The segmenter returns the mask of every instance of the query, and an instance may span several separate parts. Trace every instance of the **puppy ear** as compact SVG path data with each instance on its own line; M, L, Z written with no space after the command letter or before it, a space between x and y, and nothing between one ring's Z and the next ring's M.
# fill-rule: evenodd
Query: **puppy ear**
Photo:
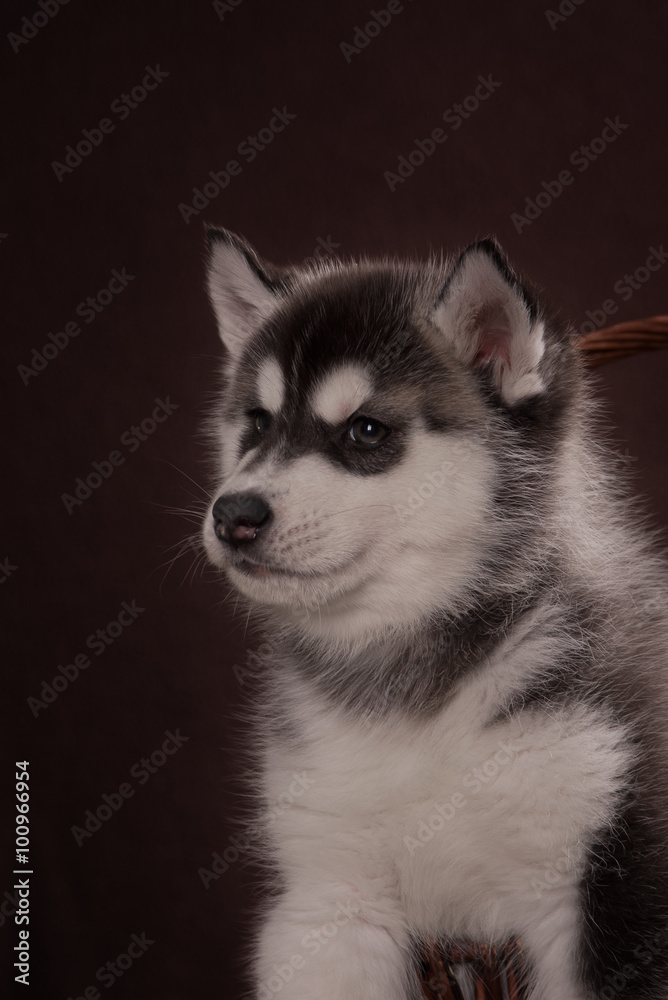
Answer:
M541 374L541 363L544 353L544 325L537 316L535 306L526 293L497 242L490 238L474 243L464 250L455 264L432 318L461 361L471 368L487 368L503 400L510 406L542 392L545 387Z
M251 246L245 240L222 228L207 227L207 282L209 295L223 343L233 356L238 356L249 339L280 304L282 298L287 291L289 283L279 269L261 261Z

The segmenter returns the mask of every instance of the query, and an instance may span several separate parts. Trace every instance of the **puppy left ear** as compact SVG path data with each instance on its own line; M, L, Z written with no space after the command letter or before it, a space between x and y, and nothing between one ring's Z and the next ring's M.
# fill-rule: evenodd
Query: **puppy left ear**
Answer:
M545 349L543 322L536 316L536 310L497 242L490 238L475 243L466 248L457 260L432 317L435 323L462 362L472 368L489 367L495 384L503 401L512 406L542 392L545 387L540 368Z
M262 324L280 305L290 287L290 280L287 269L280 269L261 260L253 249L245 240L225 229L214 227L206 227L208 255L207 279L209 295L216 318L221 339L233 357L238 357L249 340Z

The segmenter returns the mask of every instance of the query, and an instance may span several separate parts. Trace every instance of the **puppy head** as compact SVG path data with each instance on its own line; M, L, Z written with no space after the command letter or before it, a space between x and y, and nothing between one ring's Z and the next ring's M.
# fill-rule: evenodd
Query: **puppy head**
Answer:
M210 560L225 569L233 585L253 603L297 614L320 627L351 633L419 619L443 609L456 610L483 576L491 554L507 545L511 522L517 528L519 504L505 517L498 507L499 485L509 479L508 461L528 498L540 448L518 446L528 433L544 443L558 420L553 385L565 339L548 334L538 309L492 240L471 245L453 264L330 263L307 269L279 269L264 263L244 241L221 229L209 231L209 291L222 339L229 354L224 394L214 415L219 481L203 531Z

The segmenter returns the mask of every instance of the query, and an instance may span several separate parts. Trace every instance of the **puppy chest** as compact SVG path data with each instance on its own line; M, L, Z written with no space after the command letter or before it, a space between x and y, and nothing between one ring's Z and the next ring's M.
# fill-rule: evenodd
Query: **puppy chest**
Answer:
M625 783L629 760L623 733L593 713L582 710L570 713L522 715L502 725L453 734L445 719L421 730L404 725L375 732L320 725L308 752L272 765L269 783L280 791L294 772L308 774L308 785L293 808L285 811L275 829L280 854L298 869L311 863L344 880L347 866L352 880L367 869L391 875L408 905L417 912L451 905L464 912L478 889L482 899L532 895L544 883L564 886L578 877L587 843L609 822Z

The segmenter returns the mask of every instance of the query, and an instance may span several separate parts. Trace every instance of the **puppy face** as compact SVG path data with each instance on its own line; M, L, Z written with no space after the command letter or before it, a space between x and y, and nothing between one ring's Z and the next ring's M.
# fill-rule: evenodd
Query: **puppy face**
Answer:
M474 580L501 530L493 508L499 468L499 435L506 433L498 414L542 393L543 329L487 250L479 250L456 272L391 265L351 265L317 273L272 273L237 239L218 232L212 243L210 290L224 341L231 354L224 394L213 421L220 448L220 481L203 529L210 561L225 569L233 585L254 603L291 609L356 630L363 622L381 626L452 606Z

